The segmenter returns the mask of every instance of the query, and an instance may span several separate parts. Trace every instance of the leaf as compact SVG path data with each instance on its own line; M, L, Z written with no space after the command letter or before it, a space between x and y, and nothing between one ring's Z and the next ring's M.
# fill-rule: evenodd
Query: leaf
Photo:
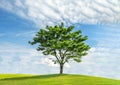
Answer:
M74 61L78 62L82 62L81 61L80 59L74 59Z
M56 60L54 60L54 63L58 63L59 60L59 64L64 62L65 60L65 63L69 61L71 59L77 62L81 62L81 57L87 55L87 53L90 48L90 46L85 43L87 42L85 42L88 38L87 36L83 36L81 30L78 30L74 31L74 26L70 25L72 26L65 27L64 23L62 22L60 25L50 26L47 25L46 28L41 29L38 31L33 39L33 41L29 41L29 44L34 45L36 44L37 48L37 51L43 51L41 52L45 55L50 55L55 56ZM62 52L59 52L60 51Z

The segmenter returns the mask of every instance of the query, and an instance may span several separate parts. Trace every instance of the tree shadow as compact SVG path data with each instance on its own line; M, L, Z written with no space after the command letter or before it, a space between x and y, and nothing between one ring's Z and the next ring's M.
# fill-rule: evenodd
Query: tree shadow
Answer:
M38 75L25 77L18 77L8 78L0 79L0 81L11 80L21 80L32 79L36 78L34 79L43 79L56 77L62 76L67 74L61 74L63 75L59 74L50 74L48 75Z

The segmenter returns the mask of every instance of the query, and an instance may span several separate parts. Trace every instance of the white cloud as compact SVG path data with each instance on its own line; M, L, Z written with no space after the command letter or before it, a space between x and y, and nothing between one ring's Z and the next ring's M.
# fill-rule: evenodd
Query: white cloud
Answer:
M39 0L33 1L35 0L21 0L13 1L15 0L9 1L5 0L1 0L0 7L16 14L22 17L30 20L37 24L39 26L44 26L47 24L51 25L59 23L62 21L63 21L67 24L73 23L77 23L94 24L119 24L120 22L120 1L118 0L83 0L74 0L76 1L70 0L46 0L48 1Z
M53 58L54 60L54 57L50 56L47 58L42 58L41 60L41 64L47 64L48 66L55 67L59 68L59 64L56 63L55 65L53 61L52 63L52 60L48 58ZM70 66L67 62L64 66L66 68L70 68ZM40 62L35 62L38 63Z
M37 31L29 31L25 32L18 33L14 36L18 37L20 36L29 37L34 37L36 32Z
M34 49L26 47L21 46L14 44L8 43L4 43L6 44L1 44L0 47L0 73L48 73L49 70L51 74L53 72L55 72L53 71L58 72L54 70L58 69L60 68L50 69L52 67L56 67L57 66L48 59L49 57L50 56L45 56L40 52L38 52ZM40 69L45 69L40 71L39 71ZM45 70L46 68L46 72ZM28 71L29 70L31 71Z
M70 73L77 73L90 75L101 76L111 78L120 79L120 72L119 74L120 68L119 64L120 59L119 55L120 49L118 50L119 49L114 49L114 50L109 48L101 47L103 48L99 47L93 47L90 51L88 55L82 58L82 61L84 61L79 64L71 64L71 67L72 69Z

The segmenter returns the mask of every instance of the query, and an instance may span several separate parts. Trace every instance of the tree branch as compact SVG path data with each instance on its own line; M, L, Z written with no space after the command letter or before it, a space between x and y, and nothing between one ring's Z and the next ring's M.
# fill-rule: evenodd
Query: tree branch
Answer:
M58 62L60 63L60 62L59 58L58 58L55 50L54 49L55 56Z
M65 56L68 50L68 48L63 54L63 58L61 59L63 59L62 63L65 64L66 62Z

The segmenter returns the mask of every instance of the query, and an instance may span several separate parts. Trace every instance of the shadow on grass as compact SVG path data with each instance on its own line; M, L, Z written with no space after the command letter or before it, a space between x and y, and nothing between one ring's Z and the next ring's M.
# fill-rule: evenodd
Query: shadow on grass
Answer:
M11 80L21 80L32 79L36 78L34 79L41 79L50 78L62 76L66 75L68 74L51 74L47 75L38 75L34 76L22 77L18 77L8 78L0 79L0 81Z

